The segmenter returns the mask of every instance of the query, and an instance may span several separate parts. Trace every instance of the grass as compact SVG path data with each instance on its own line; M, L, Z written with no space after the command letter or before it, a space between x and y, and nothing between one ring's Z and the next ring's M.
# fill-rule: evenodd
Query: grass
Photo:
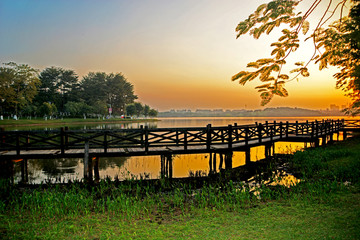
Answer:
M60 119L44 120L43 118L39 118L37 119L31 119L33 120L27 119L14 120L12 119L9 120L5 119L1 121L0 122L0 127L7 128L5 127L18 126L33 126L42 125L40 126L48 125L61 126L89 124L110 123L130 123L147 122L158 121L155 119L114 119L116 118L101 120L103 119L93 118L89 118L85 119L81 118L68 118Z
M6 181L1 182L0 223L0 239L202 239L206 238L211 239L360 239L360 188L359 159L360 139L356 138L326 147L298 152L289 161L293 171L303 180L293 187L259 185L257 189L252 190L242 182L231 181L223 182L206 182L190 181L186 183L161 180L156 182L144 181L111 182L105 179L98 184L86 184L78 181L70 185L45 185L34 188L25 188L9 185Z

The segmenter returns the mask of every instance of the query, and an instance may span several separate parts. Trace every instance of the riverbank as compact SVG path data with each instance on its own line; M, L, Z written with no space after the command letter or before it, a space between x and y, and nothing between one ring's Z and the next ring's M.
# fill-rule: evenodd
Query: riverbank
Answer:
M88 119L76 118L67 118L65 119L54 119L50 120L38 119L31 119L33 120L28 119L12 120L14 119L8 120L4 120L0 121L0 128L3 128L17 126L54 126L61 127L73 125L96 124L113 124L132 123L155 122L159 119L118 119L116 118L108 119L86 118Z
M359 239L360 233L360 137L319 148L298 152L286 162L287 167L300 179L299 183L289 188L281 185L265 185L260 173L257 179L261 182L256 187L251 187L243 182L234 180L221 183L208 183L199 188L194 183L174 185L171 181L160 181L155 185L151 184L147 185L131 180L126 184L118 184L104 180L97 185L85 185L81 183L75 183L70 187L54 186L33 189L9 186L3 182L1 186L0 220L0 239L7 239L90 239L210 239ZM275 174L271 179L279 183Z

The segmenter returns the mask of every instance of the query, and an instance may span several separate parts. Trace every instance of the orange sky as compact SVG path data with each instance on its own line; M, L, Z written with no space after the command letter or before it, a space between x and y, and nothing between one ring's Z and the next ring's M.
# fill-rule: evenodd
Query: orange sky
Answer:
M84 75L91 71L122 72L135 87L135 91L141 102L161 111L173 109L221 108L226 109L261 108L259 95L254 88L260 82L252 82L244 86L231 81L231 76L244 69L247 63L262 57L268 57L271 51L270 44L278 36L265 36L256 41L247 35L236 40L235 26L254 11L258 5L268 1L258 0L249 1L225 0L146 0L142 1L110 0L105 1L87 0L68 1L56 0L51 1L43 0L0 0L0 59L2 63L12 61L19 63L26 63L41 70L49 66L58 66L74 70L80 75ZM267 107L285 106L311 108L327 108L331 104L343 105L349 102L340 90L335 90L334 69L318 72L314 68L310 78L292 82L287 85L290 97L284 98L276 97ZM305 58L309 50L303 50L297 58ZM313 1L303 0L304 8Z

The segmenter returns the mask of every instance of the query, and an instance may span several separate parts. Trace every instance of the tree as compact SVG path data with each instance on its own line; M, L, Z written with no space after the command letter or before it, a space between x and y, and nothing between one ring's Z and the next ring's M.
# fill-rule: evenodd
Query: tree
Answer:
M37 89L40 83L38 75L38 70L35 69L26 64L18 64L12 62L8 63L4 63L4 67L0 67L0 92L2 107L3 108L10 111L15 111L15 114L18 115L18 111L26 106L31 103L37 93Z
M346 92L353 100L352 109L359 112L359 42L359 0L353 0L353 5L349 14L346 18L342 16L343 9L345 5L350 0L342 0L332 7L331 1L316 26L314 30L309 32L310 26L308 19L321 2L321 0L314 0L309 9L304 13L297 13L296 8L301 1L299 0L275 0L265 4L260 5L254 13L249 16L246 20L239 23L236 29L237 33L237 38L248 33L257 39L264 33L269 34L277 27L282 27L282 34L277 42L270 44L273 48L270 58L263 58L247 64L247 67L256 69L253 71L241 71L232 77L233 81L237 80L240 84L244 85L248 82L258 78L263 83L255 88L260 92L260 96L262 100L261 104L265 105L276 95L283 97L289 96L284 84L300 77L309 77L308 65L313 62L319 65L320 71L330 65L340 67L340 71L333 76L337 79L336 86ZM314 45L314 54L305 63L299 61L295 63L295 68L284 74L284 69L290 54L297 51L300 46L300 34L304 35L305 41L311 39ZM340 15L339 20L328 26L324 24L340 9Z
M43 115L52 116L57 112L57 109L55 104L54 103L44 102L39 108L38 110L39 114Z
M130 104L126 106L126 114L129 116L134 116L136 113L136 108L134 104Z
M126 105L134 102L134 100L138 97L134 94L133 85L129 83L123 75L119 73L113 74L107 74L103 72L98 72L94 73L92 72L83 78L81 83L82 93L82 97L89 105L93 106L97 103L103 103L107 105L107 107L112 107L114 113L119 114L124 114L125 108Z
M142 104L138 102L135 102L134 104L136 112L137 117L140 117L138 116L142 115L144 108Z
M71 116L74 117L78 117L84 114L85 114L89 113L92 109L91 106L87 105L84 101L74 102L70 101L65 104L65 110L70 113Z
M150 117L156 117L158 115L158 111L154 109L150 109L149 114Z
M72 70L66 70L62 68L58 67L50 67L45 69L41 72L39 77L41 82L41 85L39 89L39 93L36 97L36 101L40 106L43 102L47 102L54 103L61 113L65 111L65 104L69 101L75 101L79 85L78 84L78 77L76 73Z
M150 110L150 106L146 105L144 105L143 112L144 116L147 117L148 116L151 109Z

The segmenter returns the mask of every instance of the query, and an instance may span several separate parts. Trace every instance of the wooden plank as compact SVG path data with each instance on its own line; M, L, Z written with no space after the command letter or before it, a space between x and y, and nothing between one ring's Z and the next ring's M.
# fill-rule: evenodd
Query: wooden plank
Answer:
M166 148L169 149L171 151L184 151L184 146L171 146Z

